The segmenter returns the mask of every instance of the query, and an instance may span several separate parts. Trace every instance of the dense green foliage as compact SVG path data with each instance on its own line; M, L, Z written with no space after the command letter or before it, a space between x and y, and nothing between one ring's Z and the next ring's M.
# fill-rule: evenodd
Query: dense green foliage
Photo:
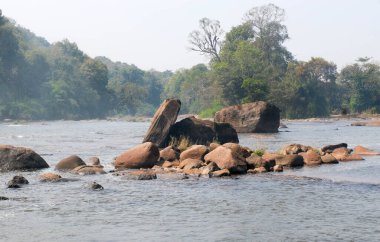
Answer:
M133 65L112 61L104 57L91 58L81 51L76 44L65 40L52 44L17 25L12 20L0 15L0 119L77 119L100 118L112 115L152 115L164 98L179 98L182 102L181 113L191 113L198 114L202 117L211 117L224 106L262 100L268 101L278 106L282 112L282 117L293 118L322 117L335 113L346 112L359 113L363 112L380 113L380 65L367 58L360 58L353 64L345 66L339 73L335 64L319 57L313 58L307 61L296 60L283 44L289 39L287 28L283 23L286 12L271 3L249 10L241 23L224 34L219 21L202 18L200 22L200 29L190 33L189 40L192 49L211 58L208 65L198 64L189 69L181 69L173 72L144 71Z
M322 58L312 58L308 61L295 60L292 55L283 44L289 38L286 27L283 23L285 11L272 4L250 9L241 24L232 28L225 36L224 40L220 44L220 52L210 58L209 69L203 71L203 76L209 79L192 78L193 68L175 73L174 78L181 73L187 73L185 82L197 87L201 83L207 83L207 92L187 92L185 106L194 108L188 110L196 113L197 109L193 107L198 101L202 102L202 116L213 115L215 106L221 106L238 104L260 100L268 101L278 106L282 112L282 117L293 118L320 117L327 116L332 113L349 112L365 112L378 113L380 109L380 68L378 64L369 62L369 58L361 58L356 64L345 66L339 74L335 64ZM169 81L164 90L172 90L175 84L175 90L181 90L185 88L177 78L175 83ZM202 19L201 31L208 28L205 23L211 24L220 22ZM212 45L203 40L196 42L193 33L190 37L190 44L203 42L206 47ZM208 48L196 48L199 53ZM210 40L221 37L211 35ZM170 96L172 92L165 92L166 96Z
M91 58L78 49L77 45L66 40L51 44L3 16L0 16L0 119L73 119L96 118L119 114L144 115L152 115L161 101L160 96L165 82L173 74L170 72L144 71L135 66L117 62L115 63L103 57Z

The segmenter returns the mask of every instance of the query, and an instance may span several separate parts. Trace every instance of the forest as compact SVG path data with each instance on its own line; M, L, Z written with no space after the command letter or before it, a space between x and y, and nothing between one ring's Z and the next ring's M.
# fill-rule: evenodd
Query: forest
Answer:
M212 117L215 112L225 106L263 100L270 102L279 107L283 118L325 117L331 114L364 113L380 113L380 65L369 57L359 57L350 64L338 69L336 64L321 57L314 57L309 60L297 60L285 46L286 41L290 38L284 22L285 16L284 10L272 4L252 8L244 15L241 23L225 33L219 21L206 18L199 20L199 30L189 30L189 49L209 58L208 64L199 64L187 69L160 72L153 70L143 70L132 64L115 62L105 57L91 58L78 48L76 44L67 40L51 43L18 25L13 20L2 15L0 10L0 119L52 120L63 119L88 119L127 115L150 116L165 98L179 98L182 102L182 113L200 114L201 117Z

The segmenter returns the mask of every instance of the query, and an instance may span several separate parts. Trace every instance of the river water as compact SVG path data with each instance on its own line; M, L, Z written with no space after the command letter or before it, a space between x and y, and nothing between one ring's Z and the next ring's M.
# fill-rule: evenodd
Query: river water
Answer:
M0 201L0 241L376 241L380 240L380 157L366 157L366 161L356 161L310 168L306 167L283 172L258 175L248 175L229 178L192 178L184 180L164 177L148 181L127 180L110 175L79 176L80 181L60 183L40 183L37 176L41 173L54 170L50 168L43 171L22 173L31 183L19 190L6 189L5 183L18 172L0 173L0 195L12 198L6 201ZM0 123L0 143L29 147L41 155L53 167L61 159L74 153L85 159L97 155L108 170L112 169L110 163L115 156L141 142L150 123L93 120L89 121L71 121L37 122L18 124ZM359 144L380 152L380 127L351 127L347 121L327 122L287 122L287 128L276 134L239 134L240 143L254 149L261 148L276 151L286 144L297 143L319 147L324 145L345 142L351 147ZM95 181L104 186L105 190L96 192L89 189L88 184ZM70 174L61 174L65 177L78 177Z

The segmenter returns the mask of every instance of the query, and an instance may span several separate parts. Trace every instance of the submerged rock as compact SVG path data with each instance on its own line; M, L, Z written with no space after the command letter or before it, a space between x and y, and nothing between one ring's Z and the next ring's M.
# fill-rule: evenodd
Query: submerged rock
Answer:
M102 174L106 174L106 172L101 167L97 166L93 166L83 165L84 166L79 166L72 170L71 172L75 174L86 175Z
M104 187L101 185L95 182L94 181L91 185L91 189L95 191L104 190Z
M160 155L158 147L153 143L151 142L147 142L136 146L126 151L116 158L114 164L116 169L120 169L131 168L135 169L144 168L151 168L157 164Z
M0 200L9 200L9 198L8 197L0 196Z
M45 173L40 175L39 178L40 181L43 182L58 182L62 180L62 177L59 175L54 173L48 172L50 173Z
M215 122L226 123L230 123L235 129L239 133L273 133L277 132L280 124L280 110L275 106L266 102L262 101L257 101L259 102L248 103L240 105L232 106L224 108L216 113L214 119Z
M27 148L21 147L16 147L9 145L0 145L0 171L28 170L31 170L47 168L50 166L46 162L42 157L32 150Z
M79 156L75 155L71 155L71 156L65 158L58 162L56 166L55 165L55 170L62 171L68 171L72 170L77 167L81 166L86 165L85 163Z
M21 186L22 185L29 184L29 181L24 177L20 175L18 175L14 176L7 184L7 187L10 188L20 188Z
M121 176L126 179L137 180L150 180L157 179L157 176L155 171L151 170L136 170L134 171L125 171L114 173L113 175L117 176Z

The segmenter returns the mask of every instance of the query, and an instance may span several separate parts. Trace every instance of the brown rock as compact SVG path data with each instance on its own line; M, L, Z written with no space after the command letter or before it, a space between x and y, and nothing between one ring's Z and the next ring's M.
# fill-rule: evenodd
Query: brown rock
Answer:
M345 157L347 157L351 152L352 151L345 147L339 147L341 148L337 148L333 150L332 155L339 161L341 161L345 159Z
M154 166L158 161L160 153L158 147L154 144L150 142L147 142L136 146L126 151L116 158L114 164L116 169L135 168L150 168Z
M180 164L178 168L186 170L189 170L195 168L200 168L202 165L202 161L198 159L195 159L189 158L187 159L186 159L180 162Z
M280 165L288 167L296 167L303 166L304 164L303 157L299 155L284 155L286 156L278 157L275 159L276 163L276 165Z
M283 148L281 153L284 155L297 154L304 152L307 152L308 150L312 150L312 147L299 144L292 144L288 145Z
M373 121L361 122L356 122L351 124L351 126L363 126L376 127L380 127L380 120L371 120Z
M212 177L218 177L229 176L231 175L229 170L227 169L223 169L221 170L220 170L212 172Z
M235 128L238 133L262 133L260 132L268 133L272 133L277 132L280 124L280 111L277 107L273 105L263 101L248 103L240 105L232 106L224 108L215 114L214 121L224 123L229 123Z
M32 170L39 169L48 168L49 166L43 158L31 149L20 147L16 147L9 145L0 145L0 171L28 170Z
M191 144L197 144L208 145L216 140L221 144L229 142L235 143L239 142L237 134L235 130L230 124L218 123L211 121L198 119L192 116L184 119L174 124L171 128L168 136L174 139L179 140L183 137L187 137Z
M203 160L204 156L208 153L208 149L206 146L202 145L192 145L180 154L180 161L182 161L189 158L194 159Z
M83 165L85 166L80 166L73 169L72 172L72 173L76 174L85 175L102 174L105 174L106 172L101 167L97 166L93 166Z
M177 149L173 146L168 146L160 151L160 158L165 161L171 161L178 160L179 158L180 153L179 153L178 149Z
M180 163L178 160L174 160L176 161L165 161L162 165L163 168L165 168L178 167Z
M222 169L227 169L232 173L245 173L247 170L247 165L244 158L235 153L230 149L222 146L219 146L214 150L209 153L205 156L205 160L207 163L212 162L216 163L219 168Z
M254 169L260 167L265 167L267 170L268 172L274 165L275 167L275 159L269 159L267 160L262 158L262 157L255 155L257 154L252 154L251 156L246 159L247 165L248 165L248 169Z
M226 143L221 146L228 148L229 148L235 153L236 153L241 156L245 158L249 157L251 154L250 150L248 148L240 146L239 144L233 143Z
M349 155L348 155L342 158L340 161L344 162L345 161L358 161L363 160L365 159L361 156L357 154L351 154Z
M79 156L75 155L71 155L71 156L65 158L57 163L55 170L64 171L68 171L80 166L86 165L85 163Z
M215 164L217 163L211 162L209 164L200 168L200 169L202 173L202 175L208 175L212 174L212 172L219 170L219 167Z
M262 157L264 160L269 161L274 161L278 158L281 158L285 156L283 155L272 153L265 153Z
M298 153L303 157L304 163L304 164L310 166L314 166L322 164L322 162L321 155L315 151L310 149L306 152Z
M62 177L59 175L54 173L48 172L50 173L45 173L40 175L39 178L41 182L58 182L62 180Z
M214 143L210 143L209 148L210 152L211 151L215 149L220 146L220 144L213 142Z
M154 143L160 147L164 147L167 142L169 131L171 127L175 122L177 118L178 114L180 110L181 104L180 100L176 99L166 99L161 105L156 112L153 118L150 126L144 138L143 143L150 142Z
M380 152L375 152L377 151L371 150L369 149L359 145L354 148L354 154L365 156L367 156L380 155Z
M337 159L332 155L330 154L326 154L322 156L321 157L322 163L325 164L335 164L339 163Z

